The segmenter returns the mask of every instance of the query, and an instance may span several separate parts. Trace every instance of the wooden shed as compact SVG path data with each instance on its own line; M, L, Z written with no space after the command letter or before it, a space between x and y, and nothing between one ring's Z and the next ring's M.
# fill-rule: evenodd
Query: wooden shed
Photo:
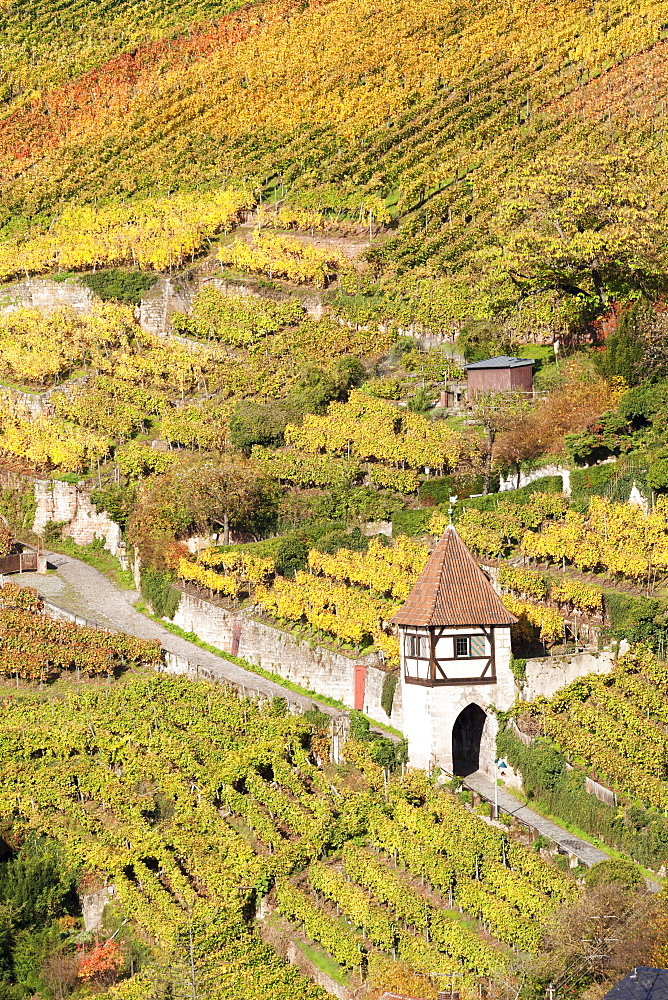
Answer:
M533 396L533 360L503 356L497 356L464 366L467 373L467 387L469 401L478 393L487 392L525 392Z

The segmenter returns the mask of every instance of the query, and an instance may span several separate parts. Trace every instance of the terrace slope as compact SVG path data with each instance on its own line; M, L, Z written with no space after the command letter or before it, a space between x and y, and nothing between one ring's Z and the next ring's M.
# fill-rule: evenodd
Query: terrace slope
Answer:
M401 274L428 279L425 292L443 322L497 315L525 303L517 322L534 328L553 323L554 303L573 295L573 280L539 281L540 263L522 259L513 241L525 242L521 226L537 218L517 201L523 175L577 177L596 189L614 182L619 211L615 222L649 234L661 228L666 199L662 138L665 125L667 3L644 0L639 4L553 0L535 5L506 2L410 4L407 0L317 0L311 3L266 2L229 13L229 5L193 0L180 7L118 4L85 16L76 43L54 26L78 23L75 4L61 6L52 30L40 30L52 6L35 2L34 14L20 27L14 5L7 6L0 30L6 114L0 132L0 236L43 233L66 208L231 185L256 197L281 194L289 204L315 207L331 220L397 220L400 230L372 253L377 276L405 295ZM663 268L663 258L636 243L632 283L648 285ZM585 276L576 289L579 299L605 297L596 281ZM614 287L617 276L603 274L603 283Z

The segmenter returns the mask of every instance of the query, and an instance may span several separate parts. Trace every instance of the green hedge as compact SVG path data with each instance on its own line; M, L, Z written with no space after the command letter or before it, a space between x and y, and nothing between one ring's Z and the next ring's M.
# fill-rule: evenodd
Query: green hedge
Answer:
M601 496L605 495L607 487L617 471L615 462L583 469L575 469L571 471L571 486L572 500L577 501L587 500L593 495Z
M140 586L142 597L150 604L154 614L158 617L166 617L172 620L179 606L181 594L173 585L172 577L167 573L147 568L141 570L140 579Z
M86 286L103 300L119 301L128 304L139 305L143 294L153 286L158 279L158 275L141 272L111 268L83 274L79 276L79 281Z
M426 532L433 513L434 508L418 509L420 510L408 509L398 510L394 512L392 520L393 529L393 537L403 534L412 537Z
M563 479L559 476L546 476L536 480L517 490L506 491L485 496L467 498L464 504L458 504L456 510L460 512L465 508L473 508L483 511L496 510L499 502L509 503L524 504L531 495L538 492L549 493L561 493L563 489ZM440 509L446 509L446 505L442 505Z
M419 499L421 503L448 504L450 496L456 495L460 498L482 493L484 486L484 475L468 475L447 476L426 480L419 486ZM500 482L498 472L492 475L490 486L492 492L498 492Z
M391 716L394 698L398 681L397 674L385 674L382 690L381 699L381 705L385 711L388 718Z
M659 811L632 804L619 808L608 806L585 791L585 774L577 769L567 770L564 757L548 739L538 739L528 748L506 727L497 735L497 754L521 773L524 788L530 799L535 799L538 808L575 825L611 846L627 853L641 864L655 868L668 863L668 821Z
M647 644L655 651L668 646L668 623L665 617L666 602L659 599L627 594L606 589L604 596L606 610L610 623L609 633L617 640L626 639L632 643L642 642Z

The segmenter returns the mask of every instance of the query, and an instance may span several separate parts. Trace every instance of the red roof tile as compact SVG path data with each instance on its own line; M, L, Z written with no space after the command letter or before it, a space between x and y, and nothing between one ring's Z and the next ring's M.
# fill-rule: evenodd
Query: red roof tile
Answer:
M462 541L454 527L449 526L431 555L423 571L401 609L393 617L392 622L397 625L428 626L448 626L487 625L510 626L518 620L508 612L486 576Z

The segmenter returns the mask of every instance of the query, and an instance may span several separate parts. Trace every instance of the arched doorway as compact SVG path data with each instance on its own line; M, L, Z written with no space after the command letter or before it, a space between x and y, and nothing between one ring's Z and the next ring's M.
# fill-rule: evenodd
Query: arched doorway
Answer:
M453 767L454 773L461 776L465 776L479 769L480 753L480 746L487 715L477 704L469 704L458 716L453 726L452 735L452 745Z

